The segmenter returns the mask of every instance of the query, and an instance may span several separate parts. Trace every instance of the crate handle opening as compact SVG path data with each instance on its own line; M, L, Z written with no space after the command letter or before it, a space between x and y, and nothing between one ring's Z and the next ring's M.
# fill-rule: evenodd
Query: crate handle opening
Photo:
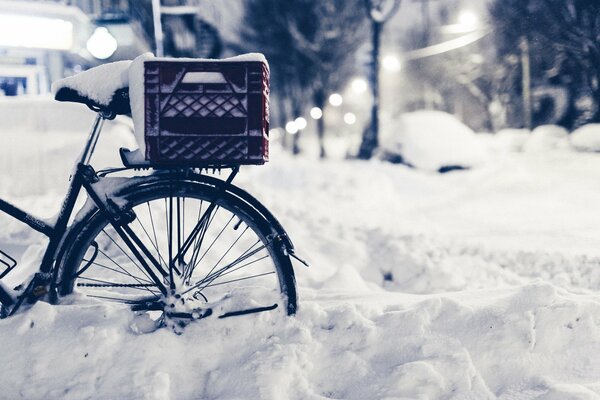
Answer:
M228 83L222 73L216 72L187 72L183 78L182 83L187 84L185 83L208 84L223 84Z

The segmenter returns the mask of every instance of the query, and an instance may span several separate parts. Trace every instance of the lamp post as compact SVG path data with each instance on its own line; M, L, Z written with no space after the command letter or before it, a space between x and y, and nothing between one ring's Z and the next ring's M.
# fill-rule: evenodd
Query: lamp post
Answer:
M154 27L155 45L156 57L163 57L164 55L163 35L161 15L161 0L152 0L153 23Z
M372 37L372 51L371 55L372 59L369 77L372 91L372 97L371 124L364 132L358 155L360 159L371 159L374 149L378 146L379 124L379 58L381 34L384 25L394 14L397 10L400 4L400 0L365 0L365 4L368 16L371 21Z

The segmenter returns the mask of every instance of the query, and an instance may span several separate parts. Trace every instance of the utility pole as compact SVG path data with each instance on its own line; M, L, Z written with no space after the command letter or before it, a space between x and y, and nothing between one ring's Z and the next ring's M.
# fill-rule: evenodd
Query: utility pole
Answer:
M427 47L430 42L431 31L431 27L429 15L429 0L416 0L421 2L421 12L423 35L423 47Z
M161 4L160 0L152 0L152 7L153 19L155 42L156 57L164 57L163 34L161 16L162 15L161 8Z
M370 159L378 145L379 127L379 59L381 36L383 26L395 13L400 5L400 0L365 0L365 4L368 16L371 21L372 39L372 44L371 61L369 77L372 93L371 125L365 129L358 155L359 159Z
M522 36L520 40L519 46L521 53L522 81L523 114L524 118L524 126L528 129L532 130L532 111L531 88L530 52L529 51L529 42L526 36Z
M423 34L422 35L422 47L424 48L428 47L431 41L431 32L430 9L429 4L430 0L414 0L421 3L421 18ZM423 81L423 103L425 109L433 109L434 106L432 98L432 92L427 82Z

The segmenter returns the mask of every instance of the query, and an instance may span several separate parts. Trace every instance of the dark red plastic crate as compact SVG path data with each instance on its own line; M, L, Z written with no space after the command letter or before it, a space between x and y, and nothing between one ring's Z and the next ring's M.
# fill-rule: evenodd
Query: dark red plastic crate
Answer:
M268 161L269 102L269 69L262 61L145 61L144 66L146 159L152 163L161 165L210 166L226 166L248 164L262 164Z

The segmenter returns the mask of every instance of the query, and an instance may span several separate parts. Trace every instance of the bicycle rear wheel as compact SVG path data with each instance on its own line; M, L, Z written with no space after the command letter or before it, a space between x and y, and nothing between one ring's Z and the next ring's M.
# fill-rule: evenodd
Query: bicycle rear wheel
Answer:
M281 307L288 315L296 312L295 279L290 259L275 230L264 216L241 198L229 192L220 190L214 182L187 180L140 183L121 194L118 202L121 209L132 210L131 221L127 225L155 260L153 271L169 292L162 293L152 274L144 267L143 262L117 232L104 214L97 210L87 217L68 248L59 271L58 289L60 295L67 295L75 291L97 299L127 304L138 310L155 310L172 308L181 315L181 310L209 310L222 317L269 310ZM188 302L185 307L180 307L180 303Z

